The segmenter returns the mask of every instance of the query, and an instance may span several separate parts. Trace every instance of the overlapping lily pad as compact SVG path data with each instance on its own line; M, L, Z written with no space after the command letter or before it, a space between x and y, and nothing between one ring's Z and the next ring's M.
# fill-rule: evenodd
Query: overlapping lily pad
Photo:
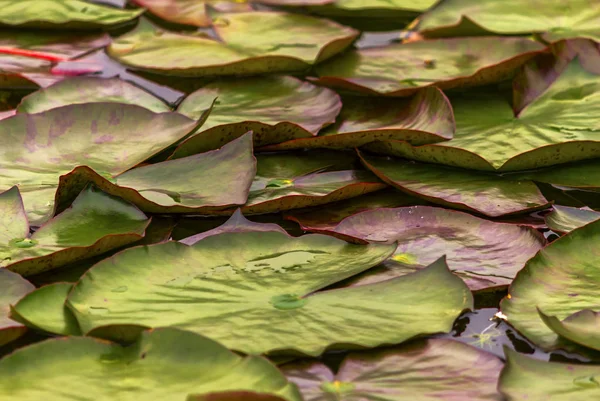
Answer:
M15 303L24 296L35 289L33 285L19 275L6 269L0 269L0 347L16 339L26 332L26 327L22 324L10 318L10 306ZM6 216L3 216L3 227L10 229L6 224Z
M133 0L133 3L145 8L155 15L163 19L177 24L190 25L200 27L207 27L211 25L211 19L206 10L207 6L223 12L248 11L252 9L249 3L244 0Z
M477 172L385 157L379 157L360 153L364 165L381 179L391 185L412 195L419 196L433 203L472 211L493 217L525 212L529 210L539 209L548 206L548 202L534 183L528 180L513 180L500 176L483 172Z
M17 108L17 112L24 113L37 113L64 106L75 104L102 102L110 102L137 105L158 113L171 111L170 107L161 100L137 86L117 78L106 79L91 77L76 77L57 83L47 88L39 90L23 98ZM201 118L202 112L193 118L197 120ZM210 110L210 105L206 108Z
M546 91L536 98L516 116L512 107L503 94L487 91L451 99L455 115L457 131L453 139L443 143L413 147L403 142L389 141L367 146L374 150L418 160L480 170L525 170L596 157L600 155L600 146L597 133L600 129L599 121L588 111L600 103L600 76L586 71L575 58Z
M198 118L212 106L213 100L217 99L208 119L204 125L201 132L182 143L171 157L177 158L217 148L251 130L254 134L255 146L263 146L303 137L313 137L324 127L334 122L342 106L339 96L333 91L287 76L269 77L251 78L241 81L222 81L210 84L189 95L178 108L178 112L194 119Z
M558 401L586 401L600 397L600 384L597 378L600 374L600 367L592 365L557 363L546 362L530 358L505 348L507 361L505 367L500 376L499 391L510 400L545 401L549 400Z
M282 150L306 148L315 148L350 149L361 146L374 141L389 140L397 140L406 141L415 145L437 142L452 139L455 129L452 108L448 100L438 88L426 88L421 90L409 101L399 101L384 99L362 98L345 98L343 107L337 122L334 126L321 132L318 136L294 139L276 145L266 146L263 150Z
M562 39L585 38L600 41L600 11L593 0L570 0L566 2L559 0L550 0L543 3L529 2L523 2L518 0L492 1L466 0L445 0L419 18L418 29L422 34L428 37L455 36L463 35L468 36L487 33L506 35L519 35L531 33L540 33L546 40L555 41Z
M125 201L110 196L90 187L80 194L71 207L42 226L33 234L29 236L29 227L18 190L14 188L4 193L0 201L0 207L5 215L4 219L12 218L10 233L4 235L3 242L0 246L1 266L23 275L31 275L53 269L72 262L91 257L138 240L142 238L149 221L141 211Z
M162 328L142 333L135 343L128 347L87 337L75 337L49 340L21 349L0 361L0 398L29 401L39 399L39 394L51 392L54 401L65 401L80 398L84 394L93 394L94 400L103 401L118 399L125 401L153 398L167 401L184 400L188 395L211 393L217 391L252 391L277 395L289 401L300 401L301 397L296 387L288 382L282 374L267 360L259 357L242 357L228 350L218 343L196 334L171 328Z
M120 62L129 66L160 74L186 76L251 75L263 73L280 73L306 71L311 65L321 62L346 49L358 37L358 32L330 21L308 16L278 12L263 11L225 14L214 14L214 29L220 40L211 39L205 36L177 34L159 30L147 24L141 24L133 31L115 40L108 49L109 55Z
M566 233L583 226L589 223L600 219L600 212L597 212L590 209L570 207L566 206L554 205L552 212L545 216L547 227L556 232Z
M372 346L401 342L416 335L447 331L461 311L472 307L472 295L461 280L450 273L442 261L416 274L372 285L321 292L316 291L367 269L386 259L395 247L391 245L351 245L331 237L315 234L294 238L278 232L233 232L207 237L190 247L177 242L130 249L96 265L75 286L67 301L84 332L112 325L175 326L203 333L233 349L254 354L277 351L293 351L316 356L335 344L347 346ZM122 291L113 291L116 287L127 288ZM150 310L145 302L153 302ZM361 330L354 329L360 321Z
M23 197L30 224L37 225L47 220L52 212L56 190L60 176L79 166L88 166L103 176L112 177L133 167L193 132L201 122L196 122L177 113L155 113L138 106L113 103L92 103L65 106L36 114L18 113L14 116L0 121L0 130L3 134L4 144L0 150L0 189L7 189L17 184Z
M588 309L596 311L600 310L598 295L600 288L600 269L595 251L597 242L600 238L600 222L596 221L574 230L550 244L529 261L524 268L516 277L509 289L509 295L501 301L501 309L512 326L537 345L545 349L572 348L574 343L565 342L546 324L538 312L563 320L581 310Z
M442 255L446 255L448 266L474 290L496 289L508 286L516 274L535 253L542 248L544 242L540 235L533 229L512 224L492 222L461 212L426 206L412 206L414 207L385 208L366 211L346 218L333 230L331 234L341 234L379 243L398 244L394 255L380 266L348 281L347 285L354 285L378 282L394 277L402 276L421 269L434 261Z
M546 324L550 328L561 337L573 342L596 350L600 350L600 313L587 309L572 314L562 321L554 316L547 316L542 311L538 311L542 319Z
M390 96L406 96L414 93L420 88L434 85L443 89L488 84L510 78L522 64L544 49L543 45L525 38L512 38L482 37L480 38L458 38L420 41L352 51L317 67L318 83L326 86L372 94ZM490 52L491 47L496 51Z
M1 0L0 5L0 24L19 27L78 29L92 30L124 23L132 20L141 14L144 10L125 10L80 0L20 0L16 2L9 0Z
M381 401L404 400L426 401L441 400L445 401L458 400L484 401L501 399L495 387L503 365L501 360L493 355L457 341L436 339L413 342L400 347L380 351L350 354L345 358L336 374L320 361L293 362L280 367L290 381L298 385L305 401L338 400L376 400Z

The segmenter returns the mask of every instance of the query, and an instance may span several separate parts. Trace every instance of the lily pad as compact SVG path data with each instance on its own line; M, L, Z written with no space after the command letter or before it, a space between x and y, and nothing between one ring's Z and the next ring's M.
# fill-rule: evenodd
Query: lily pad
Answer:
M163 113L157 114L138 106L112 103L90 103L65 106L36 114L18 113L14 116L0 121L0 130L6 143L0 150L0 189L7 189L17 184L22 194L30 223L36 225L47 221L52 213L56 189L59 183L59 177L79 166L88 166L104 176L113 176L128 170L193 132L201 124L177 113Z
M412 195L421 197L430 202L466 210L493 217L526 212L547 207L548 203L538 188L532 181L524 180L513 180L500 176L483 172L477 172L435 165L368 155L359 153L364 165L382 180L395 187Z
M342 106L339 96L333 91L287 76L274 76L232 81L222 81L210 84L189 95L181 104L177 111L195 120L210 108L215 98L217 99L208 119L200 132L183 142L175 151L171 158L179 158L217 148L249 131L253 131L255 146L263 146L302 137L313 137L324 127L334 122Z
M91 30L108 27L130 21L134 19L144 12L144 9L134 10L125 10L80 0L21 0L17 2L10 0L0 0L0 24L18 27L51 28Z
M504 288L509 285L517 273L544 245L544 239L533 229L512 224L494 222L456 211L426 206L412 206L414 207L385 208L366 211L346 218L332 232L359 238L373 242L392 244L398 244L394 255L380 266L353 278L348 281L348 285L368 284L407 274L421 269L445 254L449 268L465 281L472 291Z
M542 311L538 311L544 322L556 333L560 336L580 345L600 351L600 313L587 309L572 314L562 321L554 316L546 316Z
M516 277L509 289L509 295L502 300L500 306L509 323L522 334L534 343L544 349L571 348L572 344L565 344L555 332L546 325L538 313L538 308L546 315L562 320L575 313L585 309L600 310L600 302L598 296L600 289L600 269L594 250L597 243L600 239L600 222L596 221L574 230L553 242L528 261L525 267Z
M74 196L85 186L92 183L108 193L127 200L146 212L155 213L210 213L246 203L250 187L256 171L256 162L252 150L252 133L248 133L219 149L175 160L170 160L140 167L115 175L107 174L101 175L87 167L80 167L61 177L59 186L56 193L56 209L60 211L71 202Z
M81 398L82 394L93 394L94 400L103 401L118 399L125 401L145 399L158 399L166 401L184 400L189 394L202 394L216 391L239 390L262 392L280 396L289 401L300 401L301 397L295 385L289 383L276 367L265 359L253 356L245 357L237 355L216 342L196 334L171 328L162 328L142 333L135 343L128 347L87 337L74 337L48 340L19 350L0 361L0 398L28 401L39 399L39 394L50 392L55 401L65 401Z
M321 62L346 49L358 37L358 31L337 24L333 22L309 16L268 11L215 14L213 24L218 40L199 35L188 35L165 32L145 24L140 24L134 31L118 38L108 47L108 54L120 62L128 66L160 74L187 76L253 75L267 73L301 72L307 70L311 65Z
M189 395L186 401L286 401L282 397L270 394L261 393L244 391L232 391L228 392L218 392L200 395Z
M367 269L386 259L394 249L394 245L352 245L332 237L315 234L295 238L278 232L233 232L207 237L190 247L180 243L169 243L129 249L96 265L76 284L67 301L84 332L111 325L174 326L205 334L232 349L251 354L292 351L315 356L336 345L366 347L402 342L417 335L448 331L456 317L465 309L473 307L471 293L461 280L450 273L443 262L415 274L373 285L321 292L316 291ZM128 287L128 291L114 293L115 283ZM162 303L149 309L139 299Z
M544 45L525 38L512 38L483 37L479 38L459 38L419 41L352 51L321 65L317 66L316 71L319 77L315 82L326 86L377 95L392 96L407 96L415 93L418 89L435 85L442 89L489 84L509 78L528 60L545 49ZM491 47L496 51L490 52Z
M24 296L35 289L33 285L19 275L6 269L0 269L0 347L18 338L25 333L26 327L22 324L10 318L10 305L15 303ZM3 193L0 197L6 197L7 193Z
M138 240L143 237L145 230L149 223L148 218L134 206L120 199L112 197L89 186L77 198L71 207L42 226L30 236L26 216L18 211L14 214L15 224L27 228L25 233L11 233L14 237L0 245L0 255L3 267L25 276L44 272L80 260L100 254ZM3 198L0 204L2 208L8 206L7 214L14 209L14 199ZM22 203L18 209L23 210Z
M374 141L387 140L397 140L406 141L414 145L437 142L452 139L455 130L455 126L452 108L447 98L439 89L433 87L420 90L411 100L397 100L365 98L345 98L343 107L337 123L333 126L321 132L318 136L294 139L276 145L266 146L261 150L282 150L308 148L352 149Z
M146 9L162 19L175 23L185 25L190 25L200 27L209 27L211 24L211 19L206 11L206 7L209 6L221 12L252 11L252 9L249 3L244 0L132 0L132 2Z
M170 107L161 100L142 89L132 84L117 78L106 79L91 77L73 77L73 78L54 84L47 88L39 90L23 98L17 108L17 112L24 113L37 113L56 108L76 104L100 102L108 102L137 105L158 113L171 111ZM201 114L194 119L200 119Z
M375 352L350 354L345 358L335 375L326 365L316 361L294 362L284 365L280 368L290 381L298 385L305 401L338 400L361 400L394 401L403 400L426 401L439 401L462 400L478 401L501 400L496 388L503 362L493 355L457 341L441 339L429 339L410 343L399 347Z
M600 397L600 367L589 365L558 363L546 362L530 358L505 347L506 364L501 374L498 389L507 399L516 400L525 399L529 401L586 401Z
M545 216L546 223L549 229L556 232L566 233L583 226L589 223L600 219L600 212L597 212L590 209L584 209L566 206L554 205L552 212Z
M575 58L549 88L536 98L516 116L511 105L502 94L491 91L476 93L451 99L456 121L456 133L453 139L442 143L412 147L405 142L391 141L382 142L375 145L368 145L370 149L413 159L473 169L510 171L531 169L597 157L600 153L597 133L600 129L600 124L589 111L600 104L600 76L586 71Z
M552 0L546 1L542 4L534 2L524 2L517 0L506 0L501 2L472 0L445 0L419 18L418 29L420 33L427 37L455 36L491 33L503 35L521 35L531 33L539 33L546 39L550 41L556 41L561 39L584 38L600 41L600 13L594 1L586 0L572 0L565 2L558 0Z

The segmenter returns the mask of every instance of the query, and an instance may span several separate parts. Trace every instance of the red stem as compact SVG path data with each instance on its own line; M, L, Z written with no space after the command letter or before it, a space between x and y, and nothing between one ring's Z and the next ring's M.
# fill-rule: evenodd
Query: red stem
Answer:
M22 49L7 47L0 47L0 54L7 54L16 55L33 58L41 59L55 62L66 61L69 59L62 56L58 56L53 54L45 53L34 51Z

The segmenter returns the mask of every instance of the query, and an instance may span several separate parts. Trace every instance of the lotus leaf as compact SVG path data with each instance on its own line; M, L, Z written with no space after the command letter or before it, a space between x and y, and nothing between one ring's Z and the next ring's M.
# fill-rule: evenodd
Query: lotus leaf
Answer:
M0 269L0 347L20 337L26 330L24 325L10 318L10 305L15 303L24 296L35 289L33 285L19 275L6 269ZM4 198L8 195L4 192L0 197Z
M503 35L518 35L530 33L541 33L545 39L552 41L573 38L585 38L600 41L600 11L595 0L570 0L566 2L559 0L551 0L540 2L532 1L524 2L517 0L505 0L501 1L487 0L445 0L419 18L418 29L426 37L455 36L463 35L470 36L486 32Z
M524 212L545 207L549 204L533 181L519 181L483 172L478 172L415 162L361 154L362 163L383 181L409 194L421 197L433 203L472 211L493 217Z
M325 365L317 361L295 362L281 366L281 369L291 382L297 384L306 401L345 400L402 401L449 401L458 400L481 401L501 400L496 388L503 362L493 355L457 341L441 339L428 339L414 342L395 348L367 353L359 353L351 354L344 359L336 375Z
M184 400L189 394L200 394L231 390L242 391L253 391L280 396L289 401L300 401L301 397L295 385L289 383L281 373L268 361L257 356L240 357L216 342L196 334L171 328L162 328L142 333L135 343L127 347L91 338L81 337L48 340L22 349L0 360L0 398L22 401L39 400L40 395L51 392L53 401L63 401L86 398L101 401L116 400L131 401L143 399L158 399L166 401Z
M600 397L600 367L587 365L545 362L530 358L505 348L506 364L500 376L499 391L509 400L548 401L587 401Z
M178 243L167 243L127 250L93 267L75 286L67 301L84 332L108 325L175 326L206 334L233 349L252 354L293 351L317 356L334 345L371 346L401 342L416 335L448 331L461 311L472 307L472 297L466 286L441 262L416 274L372 285L321 292L316 291L367 269L386 259L395 247L391 245L351 245L332 237L315 234L295 238L279 232L229 232L205 238L191 246ZM125 292L114 292L115 283L128 288ZM145 302L150 302L154 305L149 309Z
M80 0L0 0L0 24L19 27L82 29L88 30L97 29L127 22L139 16L145 10L124 10Z
M555 205L554 204L552 212L545 216L547 227L556 232L566 233L583 226L589 223L600 219L600 213L589 209L583 209L565 206Z
M459 38L419 41L353 51L318 66L316 70L319 77L317 83L336 88L358 91L363 93L389 96L405 96L413 94L420 88L434 85L442 89L488 84L510 78L522 64L544 49L543 45L525 38L512 38L483 37L479 38ZM490 52L490 47L496 50Z
M14 116L0 121L0 131L5 145L0 150L0 189L18 185L21 191L30 223L36 226L50 217L60 176L69 172L77 166L88 166L104 176L113 176L128 170L194 131L202 121L196 122L176 113L163 113L157 114L138 106L112 103L73 104L36 114L18 113Z
M377 282L410 273L423 268L441 256L446 255L450 269L463 279L472 290L492 289L496 287L505 287L510 284L515 275L536 252L542 248L544 241L533 229L512 224L488 221L465 213L445 209L426 206L415 206L411 207L375 209L356 214L343 220L332 232L360 238L368 241L391 244L398 242L395 254L381 266L349 280L353 285Z
M181 104L177 111L191 118L196 119L209 109L215 97L217 99L208 119L200 132L179 145L172 158L177 158L217 148L223 144L251 130L254 134L255 146L262 146L302 137L313 137L324 127L334 122L342 106L339 96L334 92L288 76L275 76L272 77L249 78L243 81L222 81L210 84L189 95Z
M7 234L0 248L1 266L23 275L31 275L54 269L63 265L97 255L141 239L150 220L134 206L118 198L113 197L88 186L75 200L71 207L45 224L30 236L27 222L22 203L17 206L13 224L27 229L23 232L10 232L11 239L6 242ZM8 214L15 209L15 198L1 198L0 206Z
M251 11L250 5L244 0L133 0L133 3L145 8L155 15L163 19L174 23L202 27L207 27L211 25L211 20L206 11L207 5L219 11L225 12L246 11Z
M544 349L572 348L572 345L562 341L556 333L544 323L538 312L538 308L546 315L562 320L575 313L584 309L599 310L600 306L598 295L600 288L600 267L596 261L595 248L600 236L600 222L596 221L574 230L553 242L528 261L524 269L518 273L509 290L509 295L502 300L500 306L509 323L532 342Z
M24 113L38 113L60 107L76 104L100 102L110 102L137 105L158 113L171 111L169 106L156 97L132 84L117 78L105 79L90 77L76 77L54 84L48 88L39 90L25 97L17 107L17 112ZM199 119L202 113L195 118Z
M453 139L443 143L413 147L403 142L389 141L370 146L375 150L413 159L481 170L524 170L600 156L600 147L597 137L600 125L591 110L600 107L600 76L584 70L578 60L574 59L551 86L515 116L512 107L502 94L488 91L451 99L456 119L456 133Z
M338 149L358 147L377 140L399 140L406 141L414 145L437 142L451 139L454 133L455 127L452 108L448 100L438 88L426 88L419 91L410 101L366 98L346 98L337 123L332 127L321 132L318 136L295 139L276 145L266 146L263 150L277 150L307 148L327 148Z
M217 35L221 40L215 40L204 36L179 34L158 30L146 24L139 25L137 29L115 40L108 48L109 55L122 63L131 67L167 75L190 76L249 75L264 73L273 73L298 72L306 70L313 64L323 61L344 50L357 38L358 32L330 21L309 16L267 11L224 14L216 13L214 20L214 28Z
M600 313L587 309L572 314L562 321L554 316L546 316L543 312L538 310L542 319L546 324L550 328L561 337L569 340L573 342L596 350L600 350Z

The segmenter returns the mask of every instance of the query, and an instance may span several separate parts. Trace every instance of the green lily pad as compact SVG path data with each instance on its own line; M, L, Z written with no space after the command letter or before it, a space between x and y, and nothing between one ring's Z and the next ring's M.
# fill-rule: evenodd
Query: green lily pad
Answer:
M320 19L310 16L268 11L216 14L213 19L214 30L221 41L198 35L188 35L164 32L146 24L139 25L137 29L115 40L108 48L108 54L119 62L131 67L161 74L183 76L253 75L264 73L304 72L312 65L325 60L347 48L358 37L358 32L330 21Z
M24 296L35 289L33 285L19 275L6 269L0 269L0 347L18 338L25 333L26 327L21 323L10 318L10 305L15 303ZM3 198L8 195L5 193L0 195Z
M251 11L252 9L249 3L245 0L132 0L132 2L146 9L155 15L167 21L179 24L201 27L209 27L211 24L211 19L206 11L206 7L209 6L221 12L228 12Z
M183 142L175 151L171 158L179 158L217 148L249 131L253 131L255 146L263 146L297 138L314 136L324 127L334 122L342 106L339 96L333 91L287 76L274 76L232 81L222 81L210 84L189 95L181 104L177 111L191 118L196 119L210 108L215 98L217 99L208 119L200 132Z
M552 212L545 216L545 220L547 225L552 231L566 233L583 226L589 223L600 219L600 212L597 212L590 209L582 209L573 207L554 205Z
M600 11L596 6L595 2L588 0L570 0L566 2L555 0L546 1L542 4L531 2L523 2L518 0L492 1L466 0L446 0L420 17L417 28L423 36L430 37L472 35L490 33L504 35L521 35L531 33L540 33L546 40L555 41L562 39L585 38L600 41Z
M79 0L21 0L17 2L10 0L0 0L0 24L19 27L74 29L90 30L108 27L130 21L139 16L145 10L125 10Z
M220 392L198 395L189 395L186 401L285 401L285 399L276 395L262 393L243 391L231 391L229 392Z
M548 203L536 185L531 181L512 180L504 177L484 172L477 172L430 164L425 164L409 161L367 155L360 153L364 165L382 180L395 187L412 195L422 197L428 201L446 206L467 210L493 217L526 212L547 207Z
M591 365L571 364L546 362L530 358L505 348L506 364L501 374L498 389L507 399L535 401L587 401L600 397L600 367Z
M493 355L457 341L442 339L428 339L385 350L350 354L343 360L339 369L335 375L324 363L316 361L293 362L280 367L290 381L298 385L305 401L340 400L359 400L395 401L399 400L432 401L468 400L473 401L499 400L500 396L497 391L497 383L503 364L501 360Z
M117 175L101 175L87 167L80 167L61 177L59 186L56 193L56 209L60 211L69 204L80 190L91 182L107 193L123 198L139 207L143 211L151 213L210 213L246 203L256 170L256 161L253 155L252 134L248 133L218 149L180 159L152 164L136 168Z
M426 206L375 209L356 214L345 219L335 228L333 232L374 242L393 244L397 243L397 248L394 255L380 266L348 280L347 285L368 284L411 273L428 265L445 254L450 269L465 281L472 291L504 288L510 284L517 273L544 245L544 240L534 229L513 224L494 222L456 211Z
M0 360L0 398L28 401L38 400L41 393L51 395L53 401L65 401L81 398L83 394L93 394L93 400L106 401L118 399L126 401L157 399L167 401L184 400L190 394L203 394L217 391L240 390L261 392L280 396L289 401L300 401L301 397L295 385L289 383L276 367L265 359L253 356L243 357L235 354L216 342L196 334L171 328L162 328L142 333L135 343L128 347L87 337L73 337L48 340L19 350Z
M518 68L535 55L543 51L545 47L541 44L525 38L510 38L484 37L480 38L455 38L412 42L352 51L316 67L319 78L315 81L319 84L335 88L361 92L374 95L397 96L406 96L415 93L418 89L435 85L442 89L489 84L512 77ZM490 52L489 48L494 48L495 52Z
M76 284L67 301L84 332L112 325L173 326L204 333L232 349L251 354L292 351L315 356L336 345L367 347L401 342L417 335L448 331L456 317L465 309L473 307L471 293L461 280L450 273L444 263L439 263L418 273L375 285L320 292L316 291L367 269L386 259L395 247L391 245L351 245L336 238L315 234L295 238L279 232L234 232L210 236L190 246L179 243L167 243L145 247L132 248L96 265ZM126 292L112 292L116 285L129 287ZM144 302L160 302L149 310Z
M38 113L59 107L75 104L102 102L108 102L137 105L158 113L171 111L170 107L161 100L142 89L132 84L117 78L106 79L91 77L74 77L55 84L47 88L39 90L23 98L17 108L17 112L24 113ZM194 119L200 119L201 114Z
M548 168L538 169L529 171L510 174L511 177L516 177L519 179L525 179L532 180L543 183L551 184L562 187L574 188L586 190L595 190L600 189L600 160L594 159L558 165Z
M81 335L81 331L75 318L70 310L64 305L68 294L72 288L72 283L56 283L47 285L33 291L21 298L11 309L11 317L32 329L54 334L67 335Z
M578 344L600 351L600 313L587 309L572 314L562 321L554 316L546 316L543 312L538 310L540 316L547 326L560 336Z
M511 105L502 94L488 91L451 99L456 121L456 134L452 140L442 143L412 147L405 142L389 141L367 146L372 150L405 157L412 159L480 170L500 170L504 171L525 170L596 157L600 155L600 146L597 133L600 129L600 124L590 111L600 105L600 76L586 71L575 58L546 91L536 98L516 116Z
M100 174L112 177L130 169L193 132L201 124L177 113L163 113L157 114L138 106L112 103L92 103L65 106L36 114L18 113L14 116L0 121L0 132L4 134L5 144L0 150L0 190L18 185L22 195L30 223L36 226L48 220L52 213L56 190L61 175L68 173L78 166L88 166Z
M440 90L432 87L421 90L410 100L395 100L366 98L345 98L343 107L337 123L333 126L321 132L318 136L294 139L276 145L266 146L261 150L282 150L308 148L352 149L374 141L389 140L399 140L406 141L414 145L437 142L452 139L455 129L452 107L448 100Z
M502 300L500 306L509 323L522 334L534 343L544 349L571 348L572 344L565 344L554 331L545 324L538 312L538 308L545 314L561 320L584 309L598 310L600 306L598 295L600 291L600 270L594 251L597 242L600 238L600 222L596 221L574 230L553 242L528 261L525 267L516 277L509 289L509 295Z
M88 186L77 198L71 207L42 226L30 236L26 216L19 212L13 215L16 221L11 224L27 228L26 234L14 232L15 237L0 244L0 259L3 267L23 275L32 275L56 268L76 261L91 257L141 239L150 220L138 209L130 204ZM12 197L0 199L0 208L7 206L7 213L14 209L15 203ZM20 205L20 211L24 206Z

